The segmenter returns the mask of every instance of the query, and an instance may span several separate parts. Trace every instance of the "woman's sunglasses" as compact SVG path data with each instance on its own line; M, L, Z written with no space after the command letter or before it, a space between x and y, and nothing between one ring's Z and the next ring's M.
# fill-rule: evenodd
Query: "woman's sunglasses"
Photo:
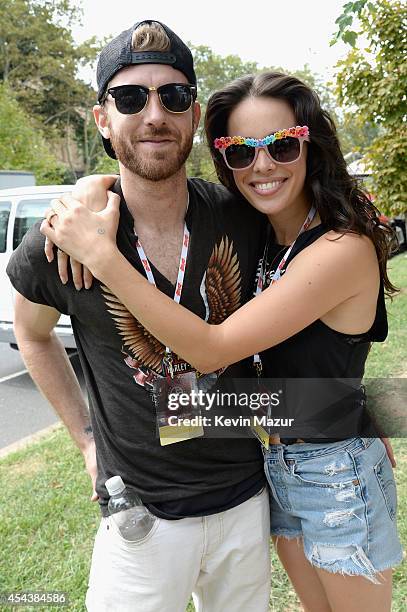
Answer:
M156 91L162 106L166 111L173 113L183 113L189 110L196 97L196 87L190 84L174 83L170 83L157 87L147 87L140 85L125 85L109 88L100 103L104 103L109 93L114 98L117 110L123 114L138 114L146 107L149 97L151 91Z
M303 141L309 141L309 128L306 126L298 126L275 132L262 139L247 138L239 136L215 138L214 147L219 150L223 157L226 165L229 169L238 171L248 169L255 163L260 149L264 149L269 158L276 163L281 164L289 164L298 160L301 157Z

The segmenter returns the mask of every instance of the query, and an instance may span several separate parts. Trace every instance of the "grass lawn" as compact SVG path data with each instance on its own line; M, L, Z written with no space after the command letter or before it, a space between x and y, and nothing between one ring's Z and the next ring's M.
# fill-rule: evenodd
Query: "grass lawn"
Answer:
M69 611L85 611L84 602L93 539L99 520L98 506L89 502L90 482L84 470L82 458L65 431L61 429L55 431L46 439L0 460L0 486L2 502L0 506L0 592L13 591L67 591L70 601ZM367 374L373 377L407 374L407 256L402 254L390 261L392 281L404 290L389 305L390 336L383 346L377 344L371 352ZM399 526L403 543L407 548L407 439L396 439L393 443L398 463L396 473L399 495ZM270 609L276 612L293 612L299 609L296 597L277 558L273 552L273 587ZM407 608L407 577L404 565L395 570L393 612L404 612ZM28 611L50 610L50 607L23 608ZM13 608L0 606L0 610L6 612ZM191 604L187 612L194 611Z
M387 339L382 343L375 343L370 352L367 362L365 376L370 377L384 378L389 376L394 377L402 375L407 376L407 253L402 253L392 258L389 262L388 267L390 280L401 290L394 296L392 301L387 301L389 332Z

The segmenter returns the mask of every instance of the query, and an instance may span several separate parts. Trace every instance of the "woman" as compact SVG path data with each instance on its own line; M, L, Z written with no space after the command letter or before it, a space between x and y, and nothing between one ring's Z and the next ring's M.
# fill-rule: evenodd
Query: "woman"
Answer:
M117 203L112 195L106 212L98 216L82 208L75 211L81 233L68 232L74 218L66 211L56 219L55 227L44 230L48 237L90 269L125 305L149 331L200 372L213 372L253 354L257 365L261 363L267 375L284 378L361 379L371 341L385 339L387 328L383 291L395 291L385 272L389 246L387 231L377 218L376 210L348 174L331 118L321 109L317 96L299 80L277 72L240 78L213 95L207 106L206 133L220 181L233 191L237 190L257 209L267 215L270 222L270 238L257 284L256 297L219 325L209 325L155 289L127 263L116 249ZM306 610L319 611L391 610L391 568L401 561L402 554L395 523L395 490L392 470L381 440L355 435L347 439L275 438L265 454L267 476L273 493L271 518L273 539L277 542L277 551ZM357 389L351 401L356 412L364 403L363 391ZM81 245L90 244L96 232L103 236L88 254ZM324 414L320 422L328 432L332 412ZM349 405L338 399L335 410L349 410ZM71 219L62 232L63 217ZM359 432L355 419L352 431Z

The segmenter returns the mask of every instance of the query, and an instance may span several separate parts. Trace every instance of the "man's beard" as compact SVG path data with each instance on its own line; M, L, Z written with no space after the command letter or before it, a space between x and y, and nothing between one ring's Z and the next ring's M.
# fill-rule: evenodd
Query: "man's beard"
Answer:
M185 163L191 151L193 142L193 129L183 140L179 137L178 141L181 145L171 154L167 151L153 151L148 155L140 153L138 145L140 138L130 135L124 138L114 132L109 125L111 144L116 154L117 159L130 171L134 174L142 178L155 182L164 180L176 174L182 167ZM154 137L169 137L174 138L174 134L167 129L163 128L162 129L150 128L149 134L142 137L147 140L149 136Z

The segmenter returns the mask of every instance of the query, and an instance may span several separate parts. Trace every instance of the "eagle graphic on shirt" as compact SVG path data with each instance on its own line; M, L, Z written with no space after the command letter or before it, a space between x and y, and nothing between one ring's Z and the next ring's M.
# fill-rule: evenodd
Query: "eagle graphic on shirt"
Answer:
M214 247L200 285L200 292L205 308L205 320L212 324L219 324L239 308L241 304L241 276L238 258L232 243L226 235ZM145 381L151 382L157 374L161 374L163 359L165 355L165 346L152 335L145 328L110 290L108 287L102 285L101 289L108 310L123 341L123 351L126 356L125 363L136 371L134 377L136 381L144 386Z

